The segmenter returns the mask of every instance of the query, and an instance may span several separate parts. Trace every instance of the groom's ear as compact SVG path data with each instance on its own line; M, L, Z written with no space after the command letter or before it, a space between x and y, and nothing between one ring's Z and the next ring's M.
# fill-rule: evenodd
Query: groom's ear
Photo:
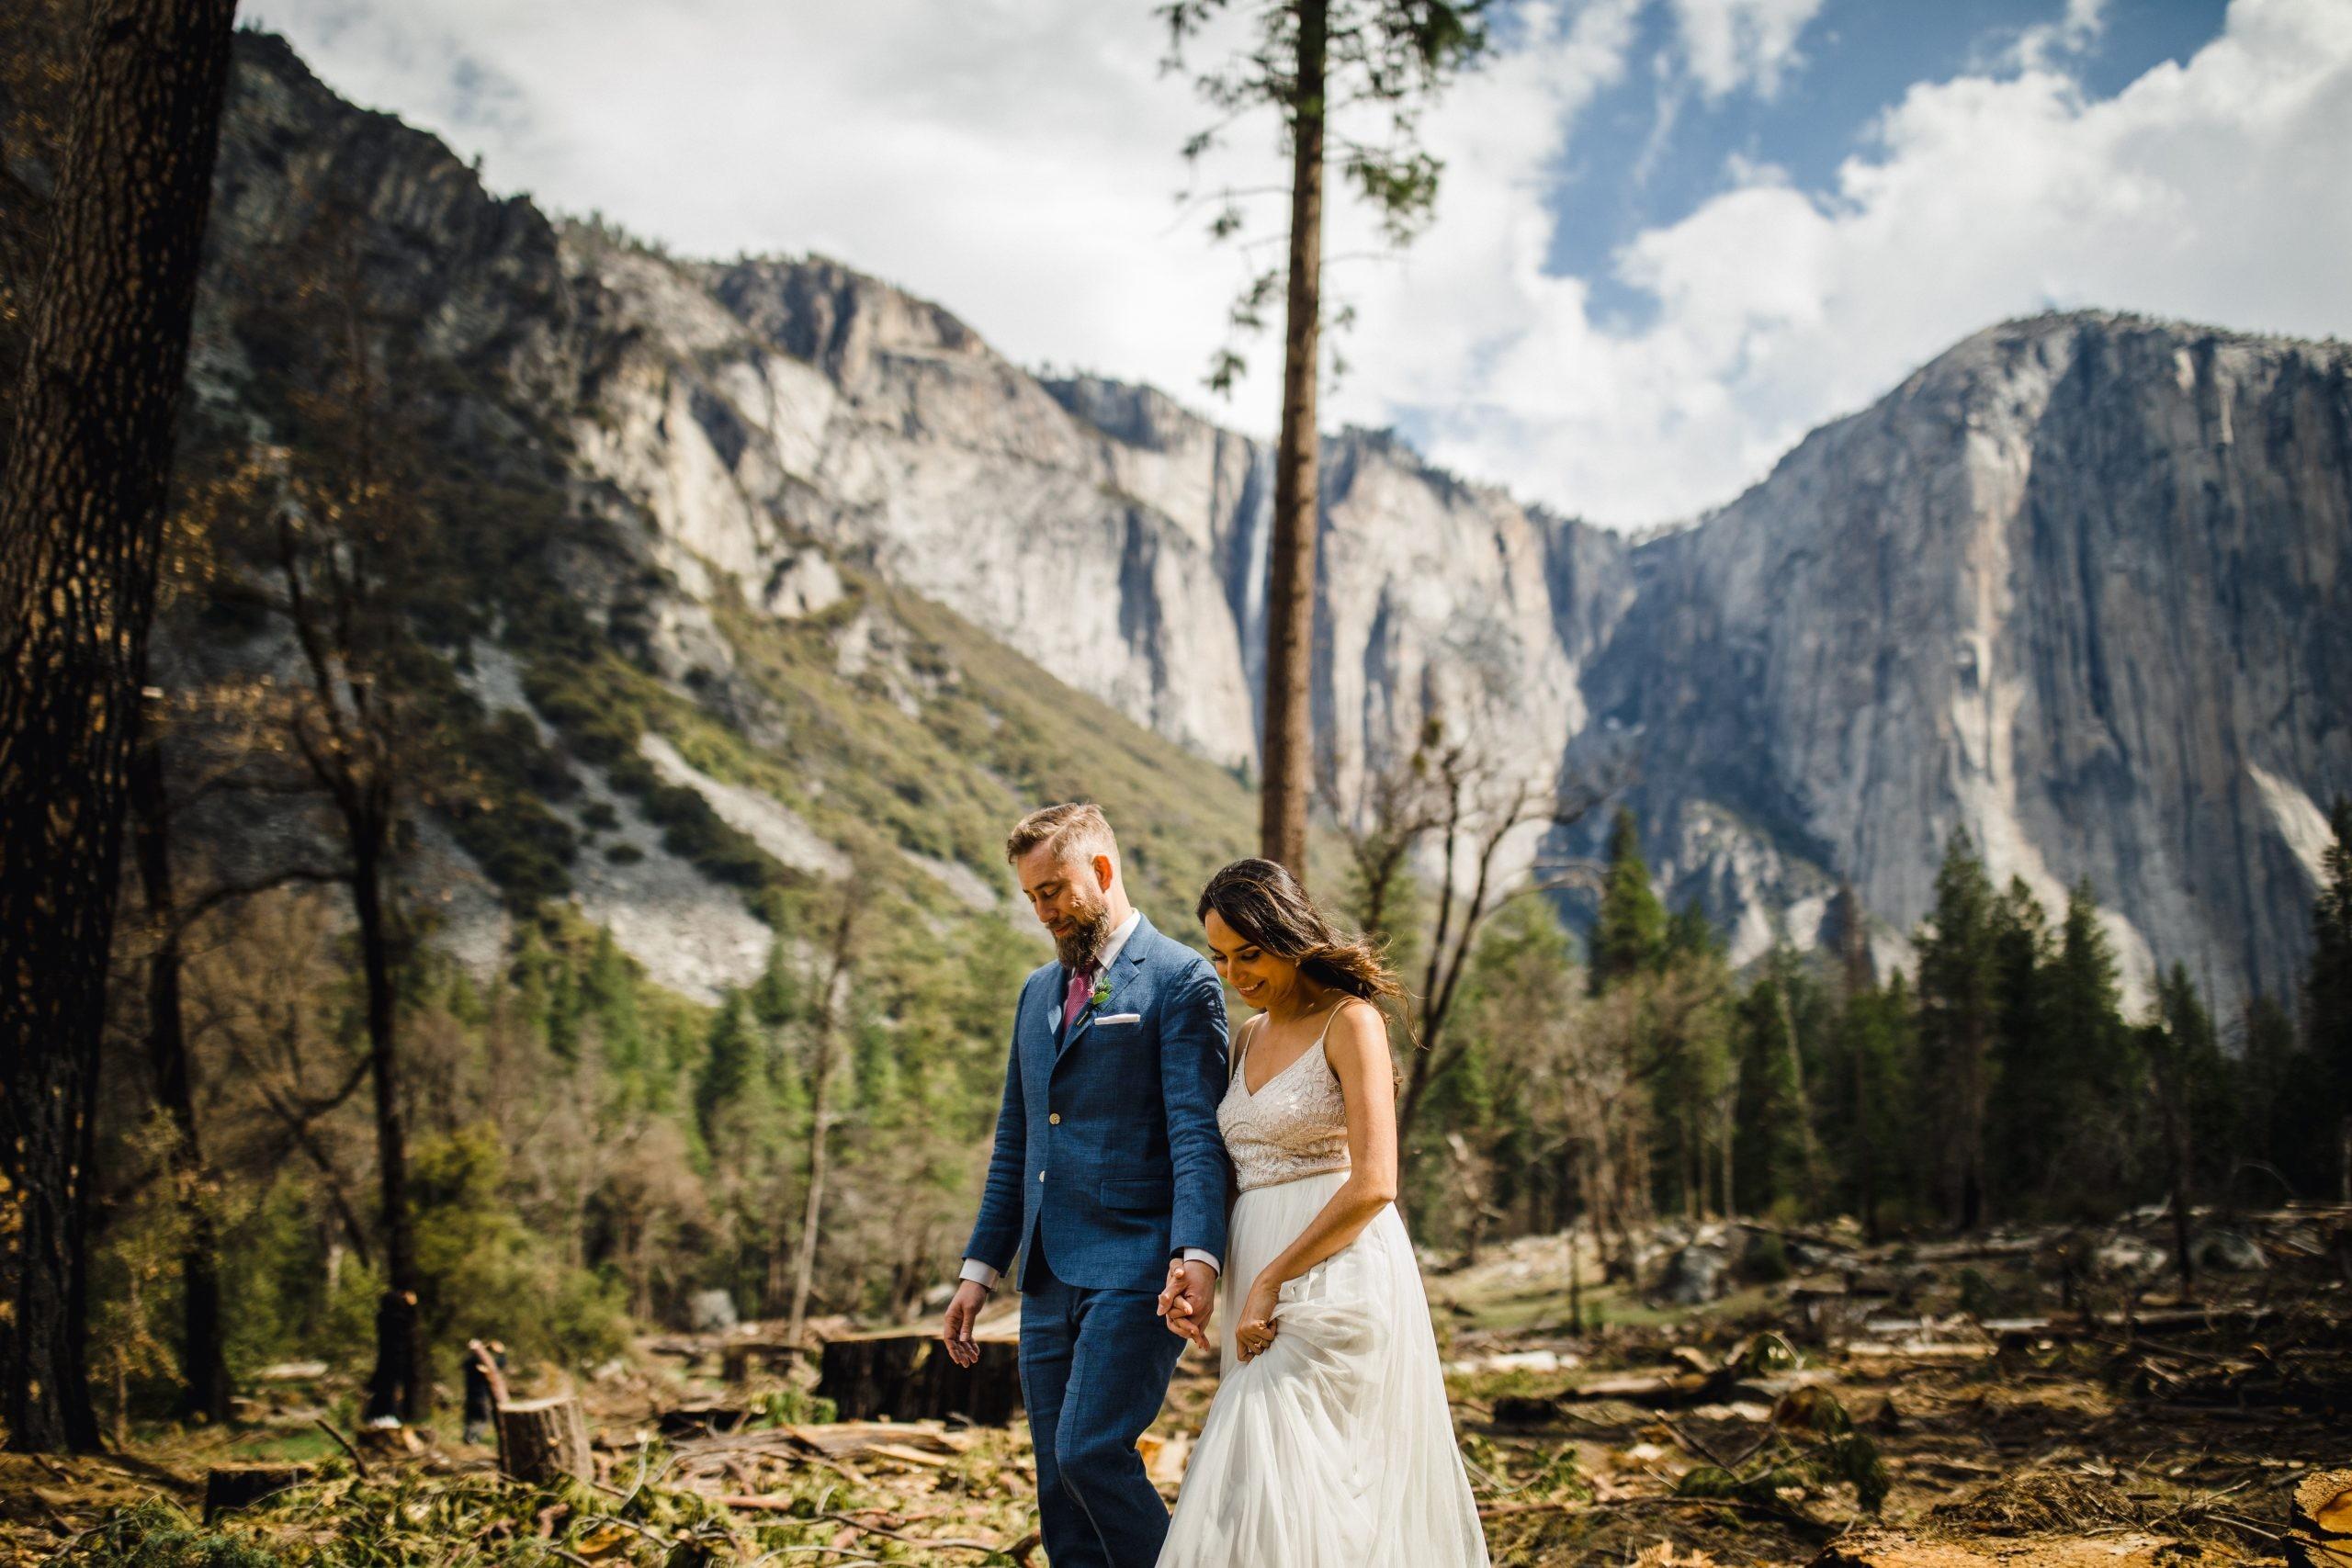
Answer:
M1109 854L1098 853L1091 857L1091 865L1100 890L1107 893L1115 877L1115 865Z

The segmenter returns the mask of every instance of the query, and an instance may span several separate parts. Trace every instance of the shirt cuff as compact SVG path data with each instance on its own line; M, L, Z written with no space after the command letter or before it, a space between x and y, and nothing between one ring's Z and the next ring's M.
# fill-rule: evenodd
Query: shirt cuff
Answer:
M1182 1250L1182 1257L1185 1261L1204 1263L1213 1272L1222 1275L1221 1262L1216 1255L1198 1247L1186 1247Z
M967 1258L963 1262L959 1279L978 1282L989 1291L996 1289L1001 1280L1000 1271L978 1260Z

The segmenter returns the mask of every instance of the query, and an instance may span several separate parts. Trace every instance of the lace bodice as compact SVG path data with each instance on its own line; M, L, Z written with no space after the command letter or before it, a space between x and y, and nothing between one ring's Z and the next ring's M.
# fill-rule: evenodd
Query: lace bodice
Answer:
M1246 1055L1263 1025L1254 1026L1250 1041L1244 1043L1217 1117L1236 1172L1238 1190L1244 1191L1350 1168L1343 1093L1322 1047L1331 1021L1328 1019L1315 1043L1251 1095L1247 1086Z

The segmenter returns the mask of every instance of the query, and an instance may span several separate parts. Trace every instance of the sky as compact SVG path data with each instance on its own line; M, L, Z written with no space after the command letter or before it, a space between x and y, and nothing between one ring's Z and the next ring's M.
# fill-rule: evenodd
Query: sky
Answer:
M2045 310L2098 307L2309 338L2352 336L2352 0L1497 0L1493 51L1425 114L1421 136L1445 164L1434 223L1409 250L1386 249L1360 209L1333 205L1326 304L1351 310L1322 423L1395 427L1442 466L1564 513L1620 529L1685 521L1735 498L1813 427L1867 405L1937 354L1990 324ZM1204 385L1238 286L1282 255L1280 194L1247 197L1250 228L1220 243L1206 233L1216 189L1275 190L1286 171L1271 116L1239 120L1195 170L1178 155L1187 137L1216 120L1170 52L1152 0L248 0L243 18L285 33L331 86L441 135L500 193L526 192L553 212L603 215L686 254L821 254L937 300L1019 364L1150 382L1221 423L1263 435L1278 422L1279 337L1241 344L1252 367L1227 399ZM1251 0L1241 1L1188 49L1187 68L1213 64L1245 39Z

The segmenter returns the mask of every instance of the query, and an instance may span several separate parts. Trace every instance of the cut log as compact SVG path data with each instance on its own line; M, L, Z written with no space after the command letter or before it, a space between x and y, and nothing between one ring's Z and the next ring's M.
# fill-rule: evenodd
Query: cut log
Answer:
M2290 1532L2285 1543L2286 1559L2293 1568L2352 1568L2352 1470L2313 1472L2296 1485L2290 1501Z
M832 1400L842 1419L939 1420L956 1416L978 1426L1008 1425L1022 1409L1016 1341L1009 1338L979 1338L979 1361L971 1369L956 1367L934 1337L918 1332L852 1336L827 1341L822 1349L817 1396Z
M813 1452L834 1458L857 1456L878 1444L890 1444L946 1455L967 1453L977 1446L978 1438L971 1433L949 1431L938 1422L846 1421L828 1424L794 1426L785 1429L792 1441Z
M309 1483L316 1474L313 1466L256 1463L218 1466L208 1471L203 1517L209 1524L222 1513L254 1506L295 1486Z
M496 1414L503 1461L508 1476L528 1484L546 1485L570 1476L584 1484L595 1481L595 1470L582 1407L576 1397L561 1396L500 1404Z
M2296 1485L2290 1504L2290 1524L2323 1539L2352 1538L2352 1471L2313 1472Z

